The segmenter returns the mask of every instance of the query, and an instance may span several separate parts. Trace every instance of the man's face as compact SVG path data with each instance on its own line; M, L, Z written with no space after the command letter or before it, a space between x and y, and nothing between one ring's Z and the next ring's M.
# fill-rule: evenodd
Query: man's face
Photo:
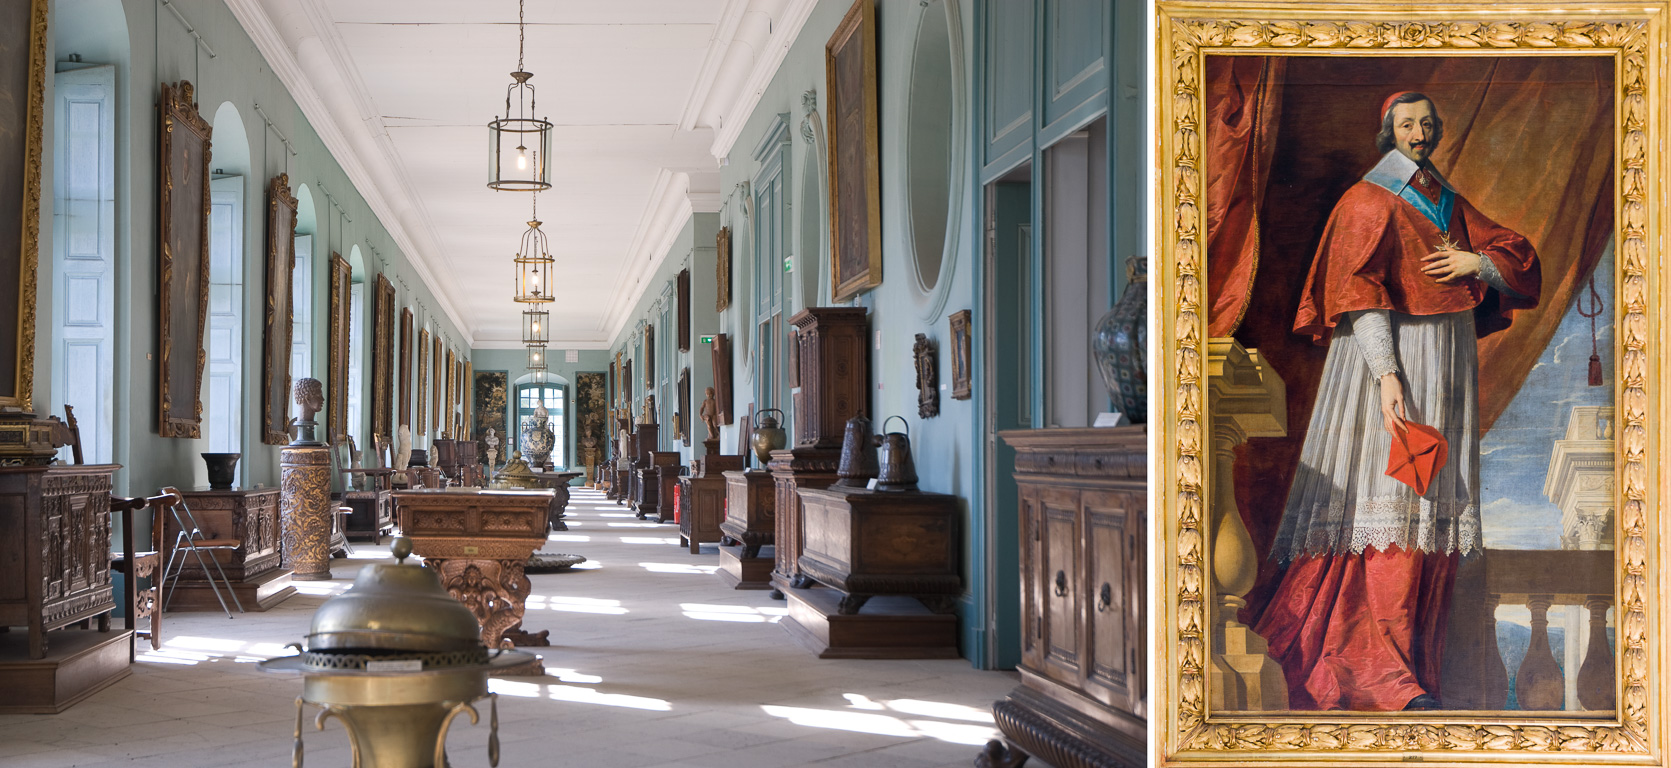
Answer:
M1395 105L1392 110L1393 132L1397 150L1417 163L1425 162L1431 155L1433 148L1434 129L1433 108L1431 102L1425 100Z

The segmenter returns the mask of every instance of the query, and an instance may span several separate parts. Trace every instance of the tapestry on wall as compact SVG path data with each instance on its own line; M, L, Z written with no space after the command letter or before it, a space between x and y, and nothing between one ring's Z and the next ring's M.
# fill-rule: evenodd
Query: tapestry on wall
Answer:
M576 373L576 396L578 432L577 443L583 461L589 466L596 464L607 443L606 420L608 413L605 372Z
M486 461L488 446L484 441L488 430L492 429L498 439L498 455L496 463L502 463L507 457L507 407L508 375L506 371L476 371L474 375L474 426L473 437L477 442L477 456Z

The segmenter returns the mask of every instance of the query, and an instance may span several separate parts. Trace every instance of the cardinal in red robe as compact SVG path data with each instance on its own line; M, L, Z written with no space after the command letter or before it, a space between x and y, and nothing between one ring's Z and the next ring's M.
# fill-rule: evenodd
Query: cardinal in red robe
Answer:
M1479 416L1477 339L1506 327L1515 310L1536 307L1542 281L1535 250L1524 237L1492 221L1460 195L1429 161L1444 127L1430 98L1406 91L1386 99L1377 144L1385 154L1375 167L1343 195L1328 219L1296 316L1294 330L1330 347L1306 437L1271 556L1286 566L1278 588L1255 627L1284 671L1293 710L1390 710L1443 708L1440 673L1447 617L1458 561L1482 549L1479 506ZM1428 426L1446 445L1442 460L1414 485L1389 474L1389 460L1412 432L1411 424Z

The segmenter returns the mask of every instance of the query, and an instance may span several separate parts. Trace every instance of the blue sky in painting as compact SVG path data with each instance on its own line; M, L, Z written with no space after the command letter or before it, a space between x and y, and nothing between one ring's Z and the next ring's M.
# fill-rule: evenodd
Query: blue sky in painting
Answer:
M1481 442L1481 493L1483 536L1487 548L1518 549L1558 549L1560 534L1560 510L1542 494L1554 440L1563 437L1572 406L1612 404L1615 383L1613 345L1614 252L1610 244L1595 271L1595 286L1603 301L1603 314L1596 319L1596 334L1606 379L1603 387L1589 387L1587 381L1591 339L1591 322L1569 306L1560 326L1516 396ZM1579 294L1587 297L1588 291L1581 287Z

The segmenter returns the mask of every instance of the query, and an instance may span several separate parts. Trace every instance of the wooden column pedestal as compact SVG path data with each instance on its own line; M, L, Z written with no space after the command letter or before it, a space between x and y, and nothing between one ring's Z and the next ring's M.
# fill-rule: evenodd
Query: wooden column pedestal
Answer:
M777 512L775 531L776 556L771 578L774 598L779 598L791 588L806 588L812 583L801 571L798 562L803 542L801 489L825 489L839 479L837 473L840 456L839 448L798 447L793 449L773 451L769 466L775 485L775 508Z
M281 564L292 571L292 579L301 581L330 579L331 531L330 458L328 446L291 445L282 449L280 519L282 540L281 551Z
M206 555L216 557L245 610L266 611L297 592L291 584L291 572L280 565L280 488L261 489L193 490L183 494L190 509L207 538L235 538L243 544L235 551L214 550ZM174 592L167 607L169 611L222 610L201 568L193 558L183 556L181 569L170 587ZM163 515L166 527L165 542L172 544L178 532L178 526L171 515Z
M721 524L721 567L717 575L729 586L735 589L770 589L775 554L772 549L775 538L775 489L771 473L763 470L731 470L723 472L726 484L725 520Z

